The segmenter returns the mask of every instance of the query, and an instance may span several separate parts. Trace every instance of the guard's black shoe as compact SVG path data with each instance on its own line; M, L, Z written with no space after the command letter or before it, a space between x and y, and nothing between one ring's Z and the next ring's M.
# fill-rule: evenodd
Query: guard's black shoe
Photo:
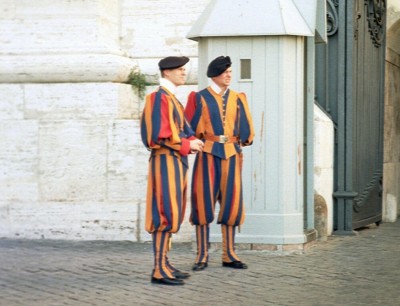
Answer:
M246 269L249 267L246 264L240 261L235 261L231 262L222 262L222 266L224 267L228 267L236 269Z
M192 270L195 271L201 271L205 269L208 265L208 264L206 261L205 263L201 262L199 263L194 263L192 267Z
M171 274L173 275L173 276L178 279L186 279L190 277L190 274L186 272L182 272L182 271L177 270Z
M171 286L180 285L184 285L184 283L181 279L171 278L162 278L158 279L153 277L151 279L151 283L155 284L168 285L173 285Z

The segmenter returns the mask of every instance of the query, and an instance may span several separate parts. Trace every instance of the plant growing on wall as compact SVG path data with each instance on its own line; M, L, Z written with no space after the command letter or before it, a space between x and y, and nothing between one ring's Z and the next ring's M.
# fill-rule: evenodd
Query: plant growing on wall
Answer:
M135 68L134 68L129 75L127 83L132 85L132 88L137 91L139 98L142 99L144 98L146 90L146 86L150 85L151 84L146 81L146 76L139 71L139 69Z

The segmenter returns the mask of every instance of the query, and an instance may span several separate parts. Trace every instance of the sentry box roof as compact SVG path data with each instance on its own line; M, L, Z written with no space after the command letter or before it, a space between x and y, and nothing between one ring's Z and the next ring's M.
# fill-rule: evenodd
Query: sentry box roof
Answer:
M212 0L188 33L187 38L197 40L201 37L253 36L270 35L285 35L308 36L314 36L317 22L321 25L321 33L324 34L326 25L324 21L325 17L325 0L218 0ZM318 14L318 21L317 18L317 1L322 14Z

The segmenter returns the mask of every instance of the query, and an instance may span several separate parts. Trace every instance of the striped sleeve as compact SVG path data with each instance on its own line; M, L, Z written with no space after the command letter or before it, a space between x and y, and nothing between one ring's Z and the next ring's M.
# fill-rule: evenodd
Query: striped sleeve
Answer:
M204 127L202 120L202 108L201 97L198 93L194 92L191 92L188 97L188 99L185 110L185 115L191 127L195 133L198 138L202 138Z
M190 150L190 143L188 138L193 135L193 131L189 127L188 130L192 134L187 136L185 133L181 134L177 121L184 121L184 116L183 111L177 113L174 104L170 101L170 97L158 91L147 96L145 106L141 118L141 135L143 144L149 149L158 149L162 147L167 147L173 150L179 151L183 155L187 155ZM175 117L179 115L179 119Z
M246 96L243 92L238 94L239 116L239 135L240 141L243 146L247 146L252 144L255 135L253 123L250 111L248 105Z

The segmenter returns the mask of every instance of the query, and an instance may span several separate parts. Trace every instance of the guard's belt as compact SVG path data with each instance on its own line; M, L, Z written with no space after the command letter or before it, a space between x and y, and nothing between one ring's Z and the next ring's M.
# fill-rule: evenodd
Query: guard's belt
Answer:
M239 140L237 136L219 135L204 135L204 139L207 140L220 143L235 143Z

